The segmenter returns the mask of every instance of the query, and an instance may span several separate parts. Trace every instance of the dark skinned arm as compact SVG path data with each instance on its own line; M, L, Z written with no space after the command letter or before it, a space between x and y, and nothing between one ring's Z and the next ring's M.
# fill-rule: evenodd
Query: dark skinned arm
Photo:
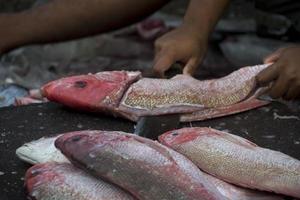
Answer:
M12 14L0 14L0 36L1 40L0 45L0 53L4 52L23 45L32 44L55 42L79 38L113 30L123 27L138 21L149 15L166 4L169 0L144 0L140 1L134 0L54 0L47 4L24 12Z
M202 59L203 59L206 52L209 36L213 30L218 20L229 3L229 0L191 0L182 25L176 29L164 35L155 42L156 55L155 56L153 68L157 75L163 77L165 72L170 68L173 63L178 62L182 63L184 67L183 72L184 74L193 75Z
M259 84L263 86L267 85L271 85L269 92L270 96L274 98L282 98L287 100L298 99L300 98L300 45L296 46L290 47L280 49L276 51L264 60L265 63L273 63L268 67L257 75L257 80Z

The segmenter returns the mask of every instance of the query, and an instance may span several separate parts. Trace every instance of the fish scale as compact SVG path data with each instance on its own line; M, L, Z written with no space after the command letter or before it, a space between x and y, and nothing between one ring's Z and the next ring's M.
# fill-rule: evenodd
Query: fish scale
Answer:
M119 132L112 132L98 131L98 133L86 131L79 131L65 134L57 139L55 143L56 147L60 149L64 155L70 159L72 163L87 170L95 175L118 185L128 191L139 199L148 200L160 199L169 200L221 200L226 199L206 179L195 165L183 156L172 150L156 142L130 134ZM91 158L90 153L94 154Z
M196 164L201 169L223 180L242 186L250 188L279 193L300 198L300 161L282 153L259 147L247 140L240 137L223 132L208 128L185 128L166 133L158 138L161 142L186 156Z
M231 184L223 181L212 176L208 174L205 174L208 180L215 185L220 192L226 197L231 200L284 200L284 197L274 194L271 193L258 191L240 187Z
M185 75L178 75L171 79L153 79L145 78L133 83L127 92L126 97L123 99L124 103L121 103L125 106L135 107L148 109L152 109L163 105L178 104L202 105L206 107L213 107L224 106L236 103L247 97L253 89L255 85L255 81L254 76L266 66L263 65L242 69L223 78L204 81L200 81ZM147 98L151 95L152 99Z
M196 113L199 111L207 111L206 115L209 117L209 113L211 109L215 109L217 112L211 117L215 117L242 111L257 107L266 104L266 102L259 101L255 101L256 82L255 77L261 70L265 69L268 65L256 65L258 66L244 67L222 78L209 80L200 81L189 76L185 75L178 75L170 79L162 79L142 78L132 84L123 97L119 106L119 110L131 116L133 120L140 116L169 114L176 113L182 113L182 121L186 121L185 119L189 118L189 121L201 120L202 113ZM251 104L242 104L243 110L236 107L223 113L217 109L235 105L246 100L256 102ZM192 115L189 113L195 113Z

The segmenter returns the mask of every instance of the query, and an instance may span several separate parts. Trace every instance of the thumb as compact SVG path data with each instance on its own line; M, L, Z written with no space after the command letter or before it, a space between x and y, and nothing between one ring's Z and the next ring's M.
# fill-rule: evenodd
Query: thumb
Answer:
M154 73L158 76L163 78L164 77L164 73L170 68L175 61L174 62L174 58L170 53L164 52L160 51L162 52L158 52L155 57L153 68Z
M183 74L188 75L192 75L190 76L194 75L194 74L197 69L198 63L199 65L199 60L196 58L190 58L186 65L185 65L183 70Z
M260 86L264 86L270 82L276 79L277 79L277 78L279 74L279 70L278 72L279 67L278 67L277 63L274 64L261 71L256 77L256 79L258 83Z
M282 52L284 49L285 48L280 48L282 49L279 49L276 51L272 53L266 57L264 59L264 64L276 62L279 58L280 57Z

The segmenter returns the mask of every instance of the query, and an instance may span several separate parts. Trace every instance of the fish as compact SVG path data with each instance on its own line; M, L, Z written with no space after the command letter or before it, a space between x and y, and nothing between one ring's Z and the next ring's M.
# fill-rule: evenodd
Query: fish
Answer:
M241 187L228 183L206 173L204 173L204 174L209 181L217 188L220 193L228 199L233 200L284 200L284 197L272 193L257 191L259 190L254 190Z
M42 103L48 101L46 100L40 100L29 97L25 96L27 97L19 97L15 98L14 104L12 105L16 106L29 105L29 104Z
M128 193L120 188L112 184L92 176L68 163L57 163L53 162L51 163L47 163L39 164L35 165L27 170L25 177L25 185L28 195L30 199L39 200L109 200L111 199L116 200L136 200L133 196Z
M31 164L39 164L51 162L60 163L70 163L69 161L54 145L55 140L63 134L49 137L43 137L37 140L30 142L26 143L20 147L16 150L17 158L18 156L21 160ZM283 198L277 195L270 194L265 192L261 192L240 187L230 184L210 175L206 173L202 173L208 180L211 183L217 188L220 193L228 199L233 200L283 200Z
M78 131L64 134L55 141L55 146L76 166L87 171L95 176L109 181L119 186L130 193L138 199L149 200L159 199L170 200L222 200L226 198L220 194L216 188L205 178L200 170L189 160L182 155L165 146L162 145L157 142L128 133L113 131Z
M201 81L187 75L177 75L169 79L146 78L142 77L140 72L117 71L101 72L95 74L81 75L68 77L52 81L41 88L42 94L48 99L76 109L104 113L128 119L132 121L137 121L144 116L153 116L169 114L180 114L182 122L197 121L234 114L266 105L269 101L258 100L258 91L262 89L257 85L255 77L261 70L265 69L269 65L257 65L242 68L222 78Z
M167 132L159 137L159 141L163 144L184 155L194 163L202 170L220 179L230 183L244 187L277 193L294 197L300 198L300 161L285 154L280 152L260 147L250 141L238 136L214 129L205 127L195 127L193 128L184 128Z
M19 159L30 164L37 164L49 162L65 163L69 163L68 159L55 147L54 143L57 138L62 135L57 135L55 136L47 137L43 137L37 140L32 141L24 144L16 150L16 154Z
M30 91L29 89L29 94L26 96L20 97L16 97L13 105L16 106L27 105L36 103L40 103L47 102L48 100L42 96L41 90L37 89L31 89Z

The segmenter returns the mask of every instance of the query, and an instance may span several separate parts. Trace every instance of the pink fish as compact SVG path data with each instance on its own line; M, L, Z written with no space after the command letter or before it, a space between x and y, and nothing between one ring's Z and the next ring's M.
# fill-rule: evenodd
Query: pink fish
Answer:
M148 200L162 199L167 200L222 200L227 198L222 196L214 186L204 177L202 172L190 161L180 154L156 142L130 134L119 132L95 131L80 131L65 134L57 139L55 144L72 163L90 172L95 175L118 185L139 199Z
M95 178L83 171L76 168L72 165L67 163L46 163L44 164L39 164L32 167L27 171L25 179L25 183L30 199L39 200L55 200L53 199L62 200L134 200L135 198L115 185L106 182L100 179Z
M300 161L293 158L280 152L262 148L247 140L238 136L230 134L209 128L184 128L177 130L171 131L164 134L159 137L160 142L172 148L178 152L184 155L192 161L201 169L225 181L238 185L250 188L278 193L300 198Z
M58 102L73 108L97 112L104 112L124 117L133 121L136 121L143 116L168 114L177 113L181 114L181 121L194 121L223 116L248 110L265 105L269 102L257 100L255 92L257 88L255 78L258 73L268 65L259 65L251 67L246 67L236 71L223 78L210 80L200 81L189 76L183 75L178 75L170 79L160 79L142 78L139 72L129 72L121 71L101 72L93 74L69 77L50 82L42 88L43 93L49 100Z

